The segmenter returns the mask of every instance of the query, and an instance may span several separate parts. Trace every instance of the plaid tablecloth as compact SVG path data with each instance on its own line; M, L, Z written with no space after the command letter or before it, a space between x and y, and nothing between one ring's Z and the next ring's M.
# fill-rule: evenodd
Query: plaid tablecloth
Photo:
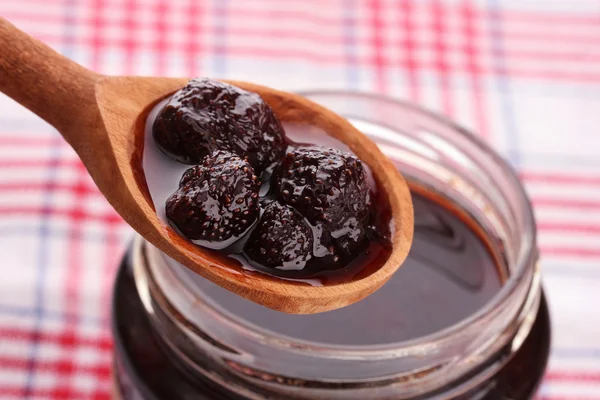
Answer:
M82 64L103 73L184 76L208 76L249 80L284 89L334 88L378 92L410 100L446 114L480 134L519 169L534 204L538 220L543 272L553 320L553 346L549 369L538 397L545 399L600 399L600 96L600 2L596 0L466 0L462 1L320 0L0 0L0 15ZM108 323L109 294L118 262L131 231L103 199L75 155L52 128L9 99L0 95L0 398L108 399L110 388L111 344Z

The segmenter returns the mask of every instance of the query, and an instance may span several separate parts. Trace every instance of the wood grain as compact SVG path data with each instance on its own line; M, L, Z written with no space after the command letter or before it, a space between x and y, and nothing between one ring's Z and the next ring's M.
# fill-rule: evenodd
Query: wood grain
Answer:
M148 193L141 165L141 147L137 139L143 130L148 113L157 102L184 86L188 78L109 77L96 74L59 55L40 42L28 36L0 18L0 90L34 112L57 128L79 155L100 190L119 214L143 237L171 257L202 276L235 293L257 303L288 313L317 313L346 306L362 299L381 287L399 267L407 256L412 240L414 223L411 197L406 183L389 159L382 154L374 143L352 126L347 120L303 97L246 82L229 82L261 95L283 122L300 122L313 124L350 147L357 156L370 167L381 191L386 194L393 213L393 250L387 262L371 274L355 281L319 287L240 270L218 253L195 246L166 227L157 217Z

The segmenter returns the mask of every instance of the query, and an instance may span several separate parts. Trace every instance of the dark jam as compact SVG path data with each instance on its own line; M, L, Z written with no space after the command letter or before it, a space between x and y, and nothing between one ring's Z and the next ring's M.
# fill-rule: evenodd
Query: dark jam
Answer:
M221 252L239 263L240 267L248 270L260 272L286 279L300 280L312 285L325 285L345 282L360 278L373 272L386 262L392 250L390 239L391 210L389 203L378 190L377 184L369 168L365 165L367 180L370 190L370 196L372 203L369 219L372 229L367 232L367 240L360 244L361 248L354 255L352 259L338 263L334 262L332 257L312 257L301 270L290 270L275 268L268 268L252 260L244 249L253 231L251 228L247 233ZM299 147L315 145L337 149L345 152L352 153L350 149L343 143L329 136L325 133L311 126L284 123L288 153ZM275 198L271 183L272 170L267 170L261 175L262 185L260 191L260 202L267 202ZM307 224L313 237L317 237L319 233L319 228L311 224Z
M221 307L233 314L233 318L294 339L326 344L353 345L391 344L433 333L457 323L481 309L501 288L505 272L482 236L476 232L474 223L465 213L443 206L440 198L430 193L426 196L413 193L415 213L415 235L413 245L406 261L385 286L364 300L342 309L314 315L290 315L271 310L238 297L190 272L189 277L217 307ZM140 392L144 398L169 399L242 399L211 383L207 379L182 373L172 354L168 353L160 335L150 334L153 330L134 286L129 265L125 265L117 280L114 310L118 374L120 385L127 394L124 399L139 398L130 394ZM460 395L460 399L476 398L493 400L503 398L522 400L531 398L540 379L548 356L549 340L549 325L546 305L543 301L533 329L514 358L497 374L480 386L472 388L468 395Z
M391 343L421 337L455 324L482 308L501 288L503 280L503 271L486 244L471 228L466 215L458 216L433 200L420 195L413 195L415 218L415 231L413 243L407 259L399 269L381 289L362 301L341 309L313 315L289 315L271 310L243 299L189 272L189 277L219 305L239 316L263 328L282 334L321 343L360 345Z
M246 208L237 213L237 220L252 225L243 234L229 238L222 247L214 247L221 257L222 264L242 269L250 273L263 273L284 279L300 280L311 285L335 284L361 278L380 268L391 255L391 211L388 198L378 191L377 183L368 167L364 163L359 167L363 169L371 204L368 208L368 217L357 241L336 239L329 241L320 241L329 234L321 222L313 223L305 213L301 215L295 212L300 208L281 203L296 213L301 225L293 226L294 218L282 219L282 226L290 225L289 232L280 230L280 241L264 239L252 234L256 230L259 234L260 222L253 223L240 214L247 213L252 219L256 218L258 203L260 207L261 223L270 201L282 201L279 196L287 191L276 192L273 187L274 177L278 170L272 167L264 169L258 176L261 183L257 200L251 198L253 187L248 175L238 179L230 172L235 168L241 174L245 161L238 159L230 161L224 157L225 164L217 164L218 159L208 166L217 172L212 177L204 175L194 166L198 182L209 180L207 187L222 185L227 188L237 186L233 183L244 179L246 191L243 198L239 199ZM192 166L172 160L161 151L152 136L152 129L157 113L163 107L164 101L150 113L146 128L143 159L143 167L149 192L158 215L168 227L198 245L209 247L203 237L191 237L198 224L179 225L188 229L184 233L173 224L174 209L183 221L187 220L192 207L184 201L192 202L183 194L176 198L171 195L179 189L178 185L183 176L193 176L188 171ZM347 146L312 125L283 124L285 139L285 154L316 145L352 154ZM297 251L301 250L310 255L295 267L276 265L279 249L284 248L280 243L292 235L298 239ZM274 265L265 265L258 260L261 256L257 248L265 243L263 252L273 251ZM237 223L233 222L226 227L216 227L210 234L218 237L219 231L227 233L227 229ZM171 217L167 218L165 214L165 203L170 207ZM196 209L209 202L198 201ZM352 230L338 228L337 232L347 232ZM233 201L231 209L238 207ZM235 192L229 196L235 200ZM349 163L345 168L354 168ZM170 201L175 198L180 204Z

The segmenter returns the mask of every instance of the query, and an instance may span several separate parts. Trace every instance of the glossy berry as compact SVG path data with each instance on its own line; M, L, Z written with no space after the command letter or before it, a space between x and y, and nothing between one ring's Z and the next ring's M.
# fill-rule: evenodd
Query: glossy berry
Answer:
M245 254L251 260L265 267L287 270L302 270L311 258L313 243L313 236L310 228L299 213L292 208L273 200L266 207L256 228L252 233L245 247Z
M273 184L275 192L283 202L292 206L313 225L322 229L318 244L329 251L320 251L318 255L334 255L334 259L344 256L348 256L360 249L351 248L364 240L364 229L369 217L370 195L366 172L361 162L356 156L336 149L314 146L307 146L298 148L287 154L273 176Z
M158 114L153 126L153 136L160 149L171 157L183 163L194 164L213 151L220 149L232 152L243 158L247 159L259 175L268 166L282 157L286 147L283 129L272 110L258 94L249 92L228 84L203 78L190 80L186 86L174 94Z
M184 173L179 185L179 189L169 197L166 203L166 214L168 219L184 236L195 241L205 247L219 249L226 247L243 235L259 216L259 203L258 193L260 186L260 181L247 161L240 159L237 155L221 150L213 153L203 159L201 164L189 169Z

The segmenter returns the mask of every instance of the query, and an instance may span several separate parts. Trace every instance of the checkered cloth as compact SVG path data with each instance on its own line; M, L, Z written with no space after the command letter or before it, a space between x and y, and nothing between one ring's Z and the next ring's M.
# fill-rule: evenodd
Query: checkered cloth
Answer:
M600 213L600 3L596 0L447 0L368 0L1 0L0 15L84 65L101 73L182 76L203 76L244 79L287 90L329 88L378 92L418 103L445 114L483 136L519 170L535 206L538 221L543 273L554 324L552 356L538 399L600 399ZM111 364L111 343L108 320L109 299L114 273L131 232L98 192L79 160L51 127L15 103L0 94L0 398L109 399Z

